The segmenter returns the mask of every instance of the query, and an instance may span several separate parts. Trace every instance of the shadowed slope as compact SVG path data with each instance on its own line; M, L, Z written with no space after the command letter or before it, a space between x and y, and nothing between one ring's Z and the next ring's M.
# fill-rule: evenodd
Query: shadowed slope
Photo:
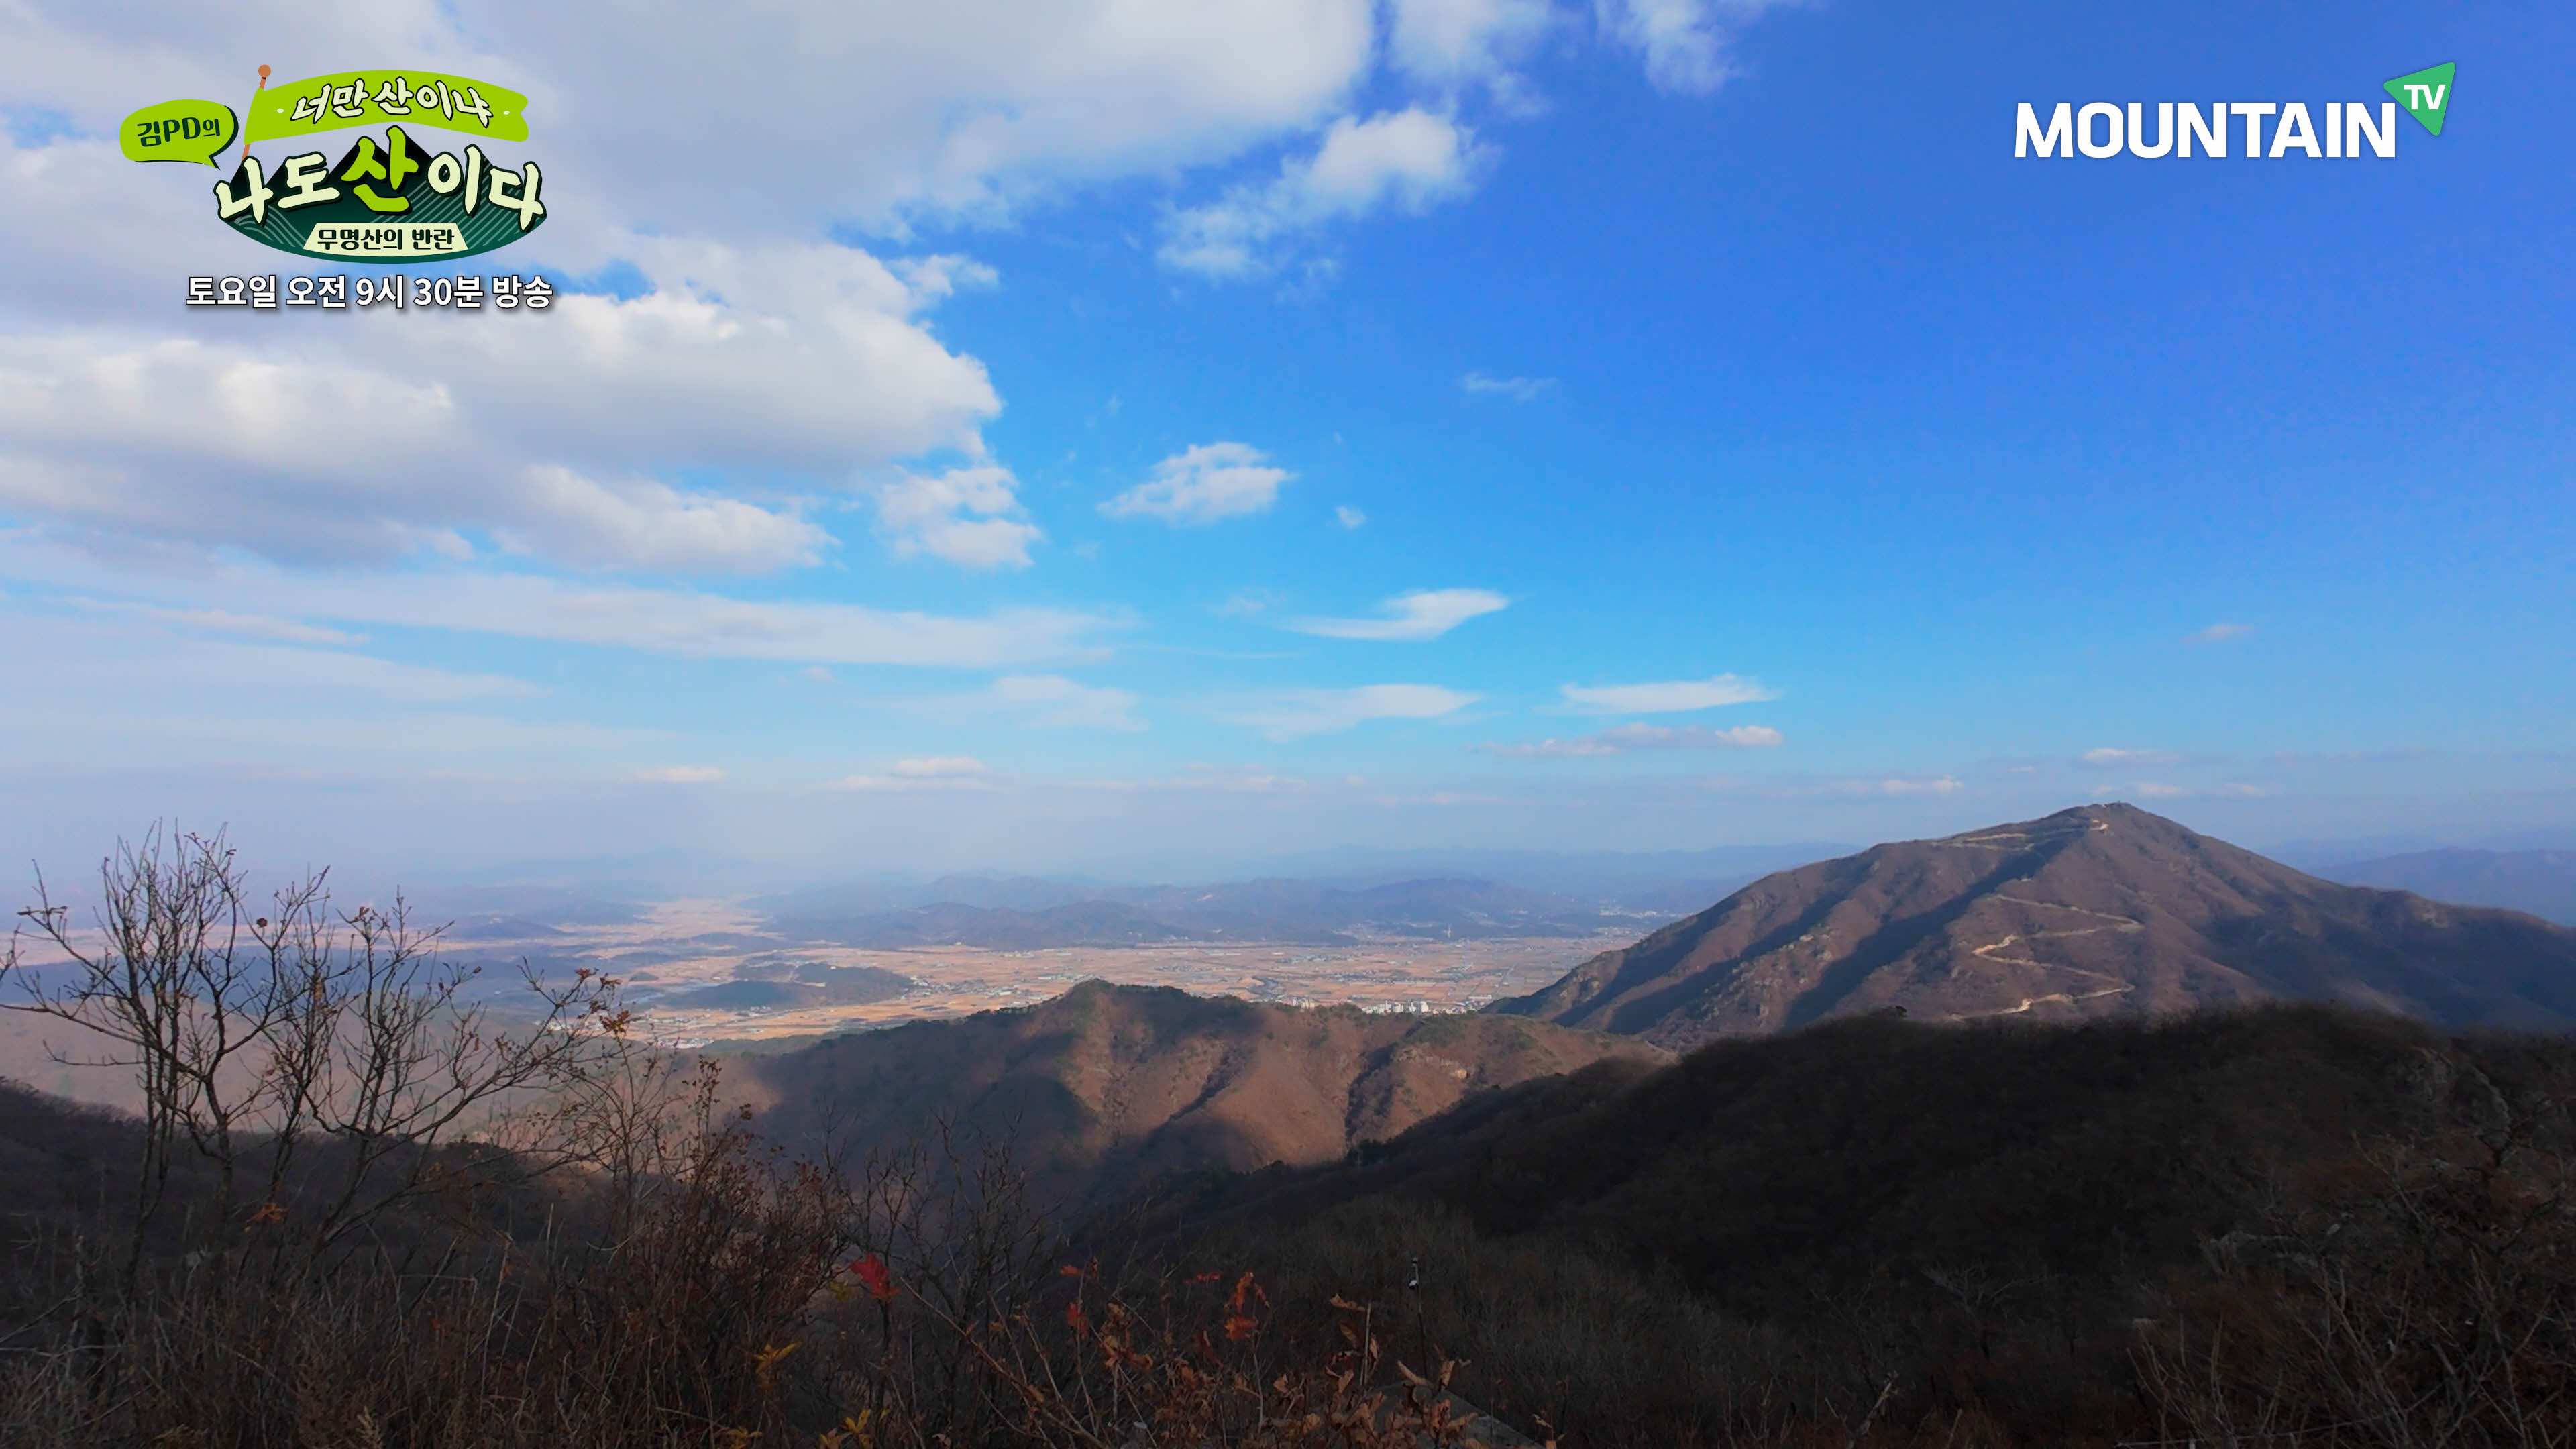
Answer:
M1348 1008L1306 1009L1091 982L1037 1006L837 1038L797 1052L742 1061L768 1134L791 1142L833 1130L858 1148L899 1139L936 1116L990 1132L1011 1131L1023 1160L1055 1191L1117 1194L1135 1181L1162 1172L1320 1162L1339 1158L1356 1143L1390 1137L1474 1093L1577 1069L1599 1060L1663 1061L1667 1054L1651 1046L1577 1030L1490 1016L1369 1014Z

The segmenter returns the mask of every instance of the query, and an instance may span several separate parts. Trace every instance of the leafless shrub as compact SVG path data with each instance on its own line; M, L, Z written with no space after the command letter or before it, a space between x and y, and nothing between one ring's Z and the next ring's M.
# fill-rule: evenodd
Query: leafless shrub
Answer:
M2379 1144L2345 1161L2312 1169L2257 1225L2209 1245L2214 1281L2179 1294L2172 1323L2150 1325L2135 1351L2142 1381L2168 1422L2212 1443L2414 1446L2552 1446L2576 1443L2576 1159L2529 1114L2498 1103L2496 1120L2415 1141Z
M578 1119L576 1088L623 1055L627 1017L615 1007L616 983L586 971L561 987L527 978L538 1009L525 1024L506 1024L460 996L474 971L438 962L438 930L414 927L403 902L336 913L320 872L278 889L264 915L253 908L234 851L222 838L155 830L101 862L99 905L91 929L79 929L38 877L37 898L0 961L0 983L23 972L26 931L68 959L5 1008L66 1023L106 1053L82 1063L131 1068L140 1091L143 1132L125 1233L122 1291L133 1295L178 1152L192 1152L214 1169L212 1201L194 1205L190 1247L210 1276L223 1277L239 1254L245 1228L295 1220L294 1233L267 1235L273 1263L314 1264L458 1165L446 1148L488 1138L502 1109L523 1101L558 1122ZM555 1146L549 1133L523 1120L510 1155L484 1154L490 1167L542 1168ZM330 1149L322 1172L302 1170L322 1146Z

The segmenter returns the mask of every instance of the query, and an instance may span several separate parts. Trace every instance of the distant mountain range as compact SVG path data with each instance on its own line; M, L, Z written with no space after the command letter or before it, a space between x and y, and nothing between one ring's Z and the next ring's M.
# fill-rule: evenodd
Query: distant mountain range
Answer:
M2438 900L2522 911L2565 925L2576 925L2576 850L2497 851L2468 849L2436 849L2352 862L2319 870L2316 874L2341 883L2405 890Z
M1628 947L1600 954L1539 993L1494 1004L1493 1011L1633 1035L1681 1050L1718 1037L1768 1034L1827 1017L1891 1009L1934 1021L2016 1016L2064 1020L2268 998L2336 1000L2391 1009L2440 1023L2556 1027L2576 1022L2576 932L2518 912L2441 904L2414 894L2325 882L2129 805L2108 803L1935 840L1896 843L1766 877Z
M1090 887L1031 878L949 878L921 888L933 901L898 909L852 909L843 893L811 892L759 901L777 935L789 941L875 948L951 944L1007 949L1193 941L1347 944L1362 938L1474 939L1501 937L1583 937L1659 919L1671 912L1582 901L1487 880L1429 879L1348 888L1309 880L1271 879L1203 886ZM1663 895L1681 899L1677 889L1662 888Z

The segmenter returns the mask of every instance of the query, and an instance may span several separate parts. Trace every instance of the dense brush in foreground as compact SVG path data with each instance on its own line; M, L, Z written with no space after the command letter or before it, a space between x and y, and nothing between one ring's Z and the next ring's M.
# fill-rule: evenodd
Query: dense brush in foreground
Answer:
M458 1169L359 1248L315 1263L295 1237L296 1214L250 1216L219 1250L168 1237L125 1296L113 1219L64 1209L34 1217L14 1261L0 1438L23 1445L1371 1445L1518 1442L1506 1424L1570 1446L2223 1444L2550 1445L2576 1440L2576 1051L2557 1039L2445 1038L2398 1020L2288 1007L2143 1025L1966 1032L1873 1021L1705 1051L1656 1073L1613 1068L1499 1095L1331 1170L1237 1178L1192 1205L1193 1226L1106 1267L1048 1221L1005 1152L943 1141L859 1165L785 1161L700 1078L671 1080L629 1154L531 1183ZM23 1192L40 1164L77 1197L140 1127L9 1094L5 1126Z
M640 1174L586 1173L543 1193L458 1190L435 1212L386 1218L379 1243L318 1262L303 1252L291 1214L258 1215L237 1242L146 1263L129 1292L112 1291L117 1253L74 1230L22 1241L5 1308L10 1354L0 1372L0 1437L13 1446L733 1446L1127 1445L1384 1446L1520 1443L1443 1393L1452 1365L1402 1365L1370 1308L1345 1302L1336 1334L1319 1345L1282 1345L1267 1296L1253 1274L1127 1275L1119 1292L1094 1268L1064 1262L1064 1245L1017 1194L1018 1176L997 1153L882 1158L848 1175L778 1160L736 1115L715 1112L713 1074L696 1078L670 1156ZM132 1123L52 1113L77 1141L49 1141L41 1103L10 1093L14 1146L80 1151L131 1144Z
M2561 1444L2576 1439L2576 1044L2557 1037L2446 1036L2404 1019L2320 1007L2275 1006L2069 1027L1928 1027L1875 1018L1706 1048L1661 1071L1605 1066L1476 1101L1332 1168L1235 1179L1187 1204L1196 1251L1261 1267L1283 1303L1332 1292L1407 1300L1424 1340L1464 1359L1459 1391L1509 1418L1547 1418L1569 1443L1638 1445L1796 1442L1870 1426L1867 1442L2044 1445L2177 1439L2236 1444Z

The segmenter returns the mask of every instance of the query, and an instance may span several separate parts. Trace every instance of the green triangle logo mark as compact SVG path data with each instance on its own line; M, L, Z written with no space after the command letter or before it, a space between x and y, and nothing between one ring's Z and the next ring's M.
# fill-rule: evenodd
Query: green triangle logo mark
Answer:
M2386 81L2384 88L2388 94L2404 107L2435 137L2442 133L2456 63L2446 63Z

